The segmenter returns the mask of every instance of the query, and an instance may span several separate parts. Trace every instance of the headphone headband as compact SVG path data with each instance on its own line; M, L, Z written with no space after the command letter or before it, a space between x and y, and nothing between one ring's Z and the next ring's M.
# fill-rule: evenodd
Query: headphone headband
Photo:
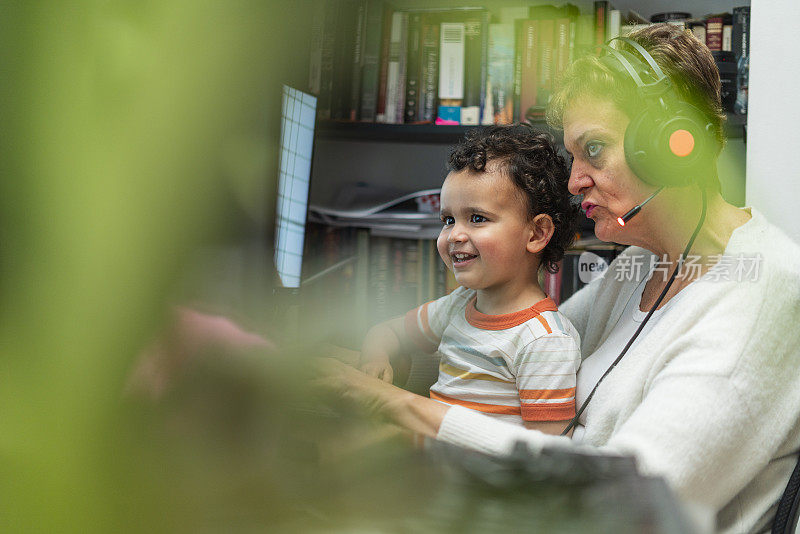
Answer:
M651 96L663 94L670 88L671 84L670 80L648 52L638 43L630 39L623 37L618 37L610 40L605 44L601 45L602 49L606 50L625 69L639 89L643 90L645 94ZM610 46L610 43L615 40L619 40L627 43L636 49L645 61L652 69L655 75L656 80L650 83L645 83L642 79L639 71L646 72L646 68L637 69L631 62L636 60L642 67L646 67L635 56L622 50L618 50ZM631 59L626 58L627 54Z
M615 40L619 40L628 44L638 51L641 57L648 63L655 73L659 80L662 78L666 78L666 76L658 64L645 48L635 41L626 37L616 37L611 39L608 43Z

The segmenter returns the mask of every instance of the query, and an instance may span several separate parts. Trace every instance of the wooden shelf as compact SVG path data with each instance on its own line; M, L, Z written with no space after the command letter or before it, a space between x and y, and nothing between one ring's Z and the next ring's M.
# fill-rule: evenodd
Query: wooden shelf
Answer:
M318 121L316 127L316 134L317 139L401 143L418 143L453 144L462 139L466 132L482 126L415 124L392 124L342 121ZM725 132L728 138L742 138L747 120L747 116L727 114L727 120L725 124ZM533 126L538 129L550 132L558 144L563 142L562 132L551 130L544 121L536 121Z

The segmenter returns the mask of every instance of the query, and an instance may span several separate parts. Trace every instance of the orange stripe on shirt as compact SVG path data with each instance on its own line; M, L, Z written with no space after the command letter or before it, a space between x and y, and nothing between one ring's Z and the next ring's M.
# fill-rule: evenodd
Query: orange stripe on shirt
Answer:
M436 400L452 405L457 405L485 413L508 415L521 415L521 408L517 406L507 406L487 404L459 400L430 391L430 398ZM573 404L573 412L574 410L574 402Z
M552 330L549 325L547 321L540 315L536 315L536 319L543 325L547 333L552 333Z
M562 403L550 404L523 404L521 408L521 415L523 420L528 421L560 421L572 419L576 413L575 406L575 400Z
M557 389L525 389L519 390L519 395L520 399L532 400L559 399L572 399L575 395L575 388Z

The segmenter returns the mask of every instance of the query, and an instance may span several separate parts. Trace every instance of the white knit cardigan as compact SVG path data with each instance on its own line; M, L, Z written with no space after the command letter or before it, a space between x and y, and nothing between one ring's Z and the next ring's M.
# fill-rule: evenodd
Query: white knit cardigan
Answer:
M461 407L450 407L440 427L438 439L497 455L508 454L517 440L524 440L533 451L545 446L591 447L594 451L634 455L642 474L663 476L681 499L713 509L719 532L760 532L770 527L777 501L784 489L800 448L800 247L753 209L751 219L733 232L724 254L731 257L761 255L756 281L715 280L714 269L684 289L684 296L667 309L601 384L586 411L585 435L581 446L564 437L553 436L507 424ZM616 323L641 278L615 280L613 263L607 276L582 289L560 307L581 334L583 358L593 353ZM631 246L614 263L618 263L639 256L649 265L651 252Z

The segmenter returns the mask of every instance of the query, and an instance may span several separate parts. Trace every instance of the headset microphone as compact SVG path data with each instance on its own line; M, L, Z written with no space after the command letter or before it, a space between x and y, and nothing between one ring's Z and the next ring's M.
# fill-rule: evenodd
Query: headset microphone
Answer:
M621 217L618 217L617 220L620 226L624 226L629 221L636 215L640 212L641 208L645 205L664 189L664 186L661 186L651 195L644 201L630 210Z

